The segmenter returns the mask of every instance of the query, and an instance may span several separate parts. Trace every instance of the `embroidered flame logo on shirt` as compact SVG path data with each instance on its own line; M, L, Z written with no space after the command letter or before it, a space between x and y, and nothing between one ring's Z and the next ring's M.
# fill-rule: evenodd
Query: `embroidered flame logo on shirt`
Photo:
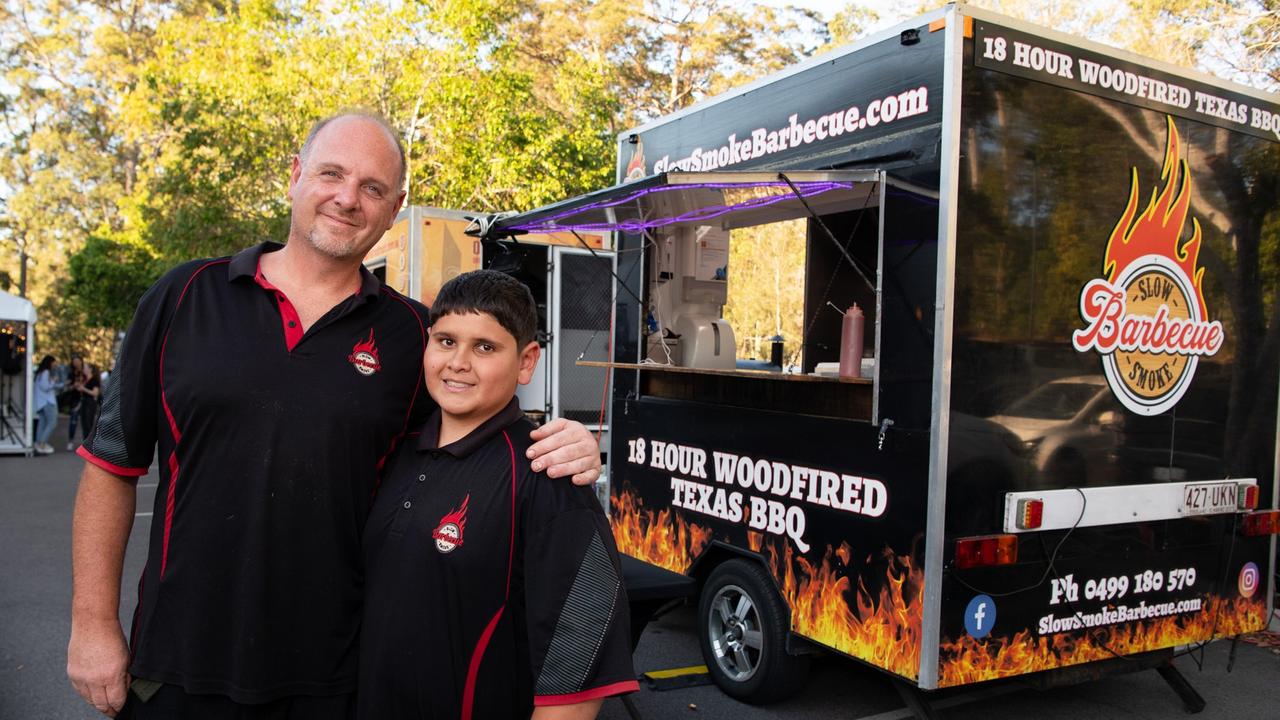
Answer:
M442 517L438 526L433 532L432 536L438 550L442 553L449 553L463 544L463 534L466 523L467 506L469 501L469 493L459 508L453 510Z
M1080 293L1079 310L1086 327L1073 332L1072 344L1078 352L1097 351L1102 357L1105 375L1114 394L1127 409L1142 415L1156 415L1173 407L1185 393L1194 375L1200 357L1217 354L1226 339L1222 322L1209 320L1203 290L1204 268L1197 267L1202 233L1197 219L1191 218L1191 238L1181 239L1190 206L1192 184L1188 161L1179 157L1180 139L1172 118L1167 118L1168 137L1161 175L1164 186L1159 192L1154 191L1144 210L1139 213L1139 184L1137 167L1131 169L1131 186L1127 206L1108 239L1103 265L1104 278L1089 280Z
M354 344L352 353L348 356L348 360L361 375L370 376L381 369L379 357L374 338L374 332L371 327L367 340Z

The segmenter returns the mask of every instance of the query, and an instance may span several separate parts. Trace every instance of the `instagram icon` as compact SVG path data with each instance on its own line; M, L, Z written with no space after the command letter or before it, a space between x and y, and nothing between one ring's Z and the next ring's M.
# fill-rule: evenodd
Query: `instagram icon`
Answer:
M1238 583L1238 588L1241 595L1245 598L1249 598L1253 596L1258 588L1260 578L1258 566L1254 562L1249 562L1244 565L1239 576Z

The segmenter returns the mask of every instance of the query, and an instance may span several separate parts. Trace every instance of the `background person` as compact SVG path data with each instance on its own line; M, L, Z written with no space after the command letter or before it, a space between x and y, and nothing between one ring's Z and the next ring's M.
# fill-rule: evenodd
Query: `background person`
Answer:
M61 386L54 376L56 359L53 355L45 355L38 366L34 384L33 403L37 422L34 434L34 450L41 455L53 454L54 448L47 442L56 427L58 416L58 408L57 393Z
M66 406L69 418L67 451L75 450L75 438L78 426L82 434L82 440L87 438L91 429L97 406L98 390L100 383L96 373L79 356L74 356L71 361L66 382L68 386L64 393L70 396Z
M96 418L101 390L101 379L97 366L85 362L82 380L74 387L80 396L79 409L72 415L68 438L67 451L75 450L75 430L77 418L82 434L82 440L87 440Z

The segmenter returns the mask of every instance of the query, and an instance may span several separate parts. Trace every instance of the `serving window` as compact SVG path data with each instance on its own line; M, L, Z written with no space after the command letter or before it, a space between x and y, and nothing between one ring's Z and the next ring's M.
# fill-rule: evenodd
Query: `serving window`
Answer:
M618 289L636 297L638 343L631 358L619 353L605 366L638 374L637 391L644 396L873 421L875 414L876 364L883 174L869 171L774 173L681 173L661 174L499 221L492 232L614 231L629 236L621 245L644 253L641 277ZM861 342L852 342L860 324Z

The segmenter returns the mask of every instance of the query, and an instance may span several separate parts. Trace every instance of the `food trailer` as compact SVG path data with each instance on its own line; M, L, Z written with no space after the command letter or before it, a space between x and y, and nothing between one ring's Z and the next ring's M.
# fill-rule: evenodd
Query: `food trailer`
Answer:
M1169 663L1176 650L1265 628L1273 608L1280 373L1280 107L1275 96L968 7L954 5L618 136L617 186L496 221L489 234L614 232L616 256L612 351L607 361L579 361L611 370L610 511L621 553L695 588L702 648L711 676L726 693L752 702L778 699L802 686L807 655L823 648L880 668L914 689L933 690L1014 677L1049 683L1074 681L1115 669L1157 668L1193 710L1204 704ZM803 316L798 365L743 366L725 310L733 244L749 228L782 223L804 250ZM855 303L865 316L860 346L844 326Z

